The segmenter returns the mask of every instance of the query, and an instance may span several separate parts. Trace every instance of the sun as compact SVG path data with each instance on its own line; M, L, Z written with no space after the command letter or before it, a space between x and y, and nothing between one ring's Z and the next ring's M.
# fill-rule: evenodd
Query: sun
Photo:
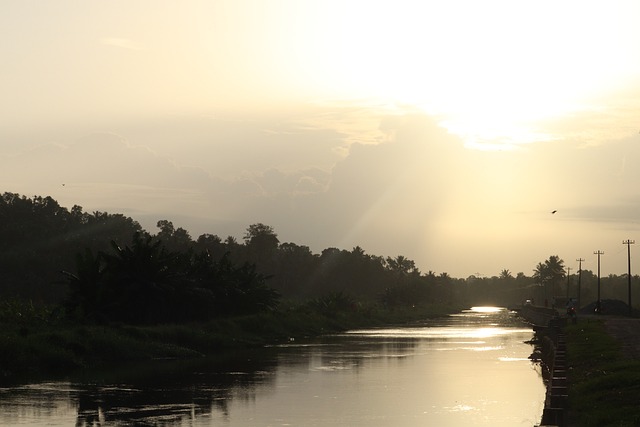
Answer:
M233 2L221 2L229 9L224 16L217 7L199 15L197 51L203 78L190 79L202 105L233 105L242 110L257 105L269 111L280 105L353 101L362 105L396 105L416 108L435 118L443 127L462 138L469 147L484 149L507 149L538 141L558 139L545 123L585 111L597 111L613 92L640 82L640 28L635 20L640 14L640 2L619 0L604 2L563 1L461 0L439 0L419 2L413 0L347 1L330 0L314 1L282 0L275 3L256 0L253 8L235 7ZM210 15L221 16L218 25L211 25Z
M632 11L618 7L586 5L579 2L554 3L497 1L409 2L328 2L305 11L316 18L299 36L304 47L297 50L305 82L312 82L319 93L341 98L378 99L415 106L439 118L443 126L462 137L470 144L515 145L554 138L538 126L542 121L580 110L589 97L629 74L640 70L640 60L633 53L633 35L637 36Z

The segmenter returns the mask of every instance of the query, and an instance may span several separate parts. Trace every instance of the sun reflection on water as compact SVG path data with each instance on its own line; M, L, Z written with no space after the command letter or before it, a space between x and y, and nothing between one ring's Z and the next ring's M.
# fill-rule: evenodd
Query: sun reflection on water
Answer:
M501 307L485 306L480 306L476 307L472 307L469 311L479 313L496 313L501 311L505 311L506 309Z

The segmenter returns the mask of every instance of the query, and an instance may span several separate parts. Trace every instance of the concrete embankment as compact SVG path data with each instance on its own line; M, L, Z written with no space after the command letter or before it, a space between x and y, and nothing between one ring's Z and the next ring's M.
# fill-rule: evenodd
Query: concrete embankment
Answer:
M566 342L563 329L566 324L566 318L560 317L557 310L543 307L523 306L519 311L519 315L526 321L532 325L541 338L542 363L545 365L547 374L545 378L547 385L544 408L540 427L566 427L566 413L568 398L566 350Z
M566 417L568 401L567 363L566 358L566 341L563 329L566 324L566 319L558 317L550 321L548 328L544 336L551 340L553 347L551 358L546 362L549 367L550 374L547 380L547 389L544 410L540 426L553 426L562 427L566 426Z
M529 306L525 305L520 308L518 312L520 316L527 322L536 327L541 328L545 328L549 326L549 322L553 319L559 316L557 310L553 308L542 307L536 306Z

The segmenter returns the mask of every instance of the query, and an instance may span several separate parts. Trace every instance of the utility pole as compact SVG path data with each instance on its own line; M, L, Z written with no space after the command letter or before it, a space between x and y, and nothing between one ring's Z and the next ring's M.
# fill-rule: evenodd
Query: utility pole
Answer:
M631 244L635 244L635 240L631 240L627 240L622 242L622 243L627 245L628 249L628 303L629 315L631 318L632 314L631 293L631 265L630 250L630 246Z
M597 280L597 290L598 288L597 297L596 310L597 314L601 314L601 291L600 270L600 256L604 254L605 253L599 250L593 253L597 255L598 261L597 268L598 273Z
M578 280L578 293L577 297L578 299L577 306L578 310L580 309L581 301L581 270L582 272L581 265L584 260L585 259L579 258L575 261L579 261Z
M571 267L567 267L567 301L569 300L570 294L570 275Z

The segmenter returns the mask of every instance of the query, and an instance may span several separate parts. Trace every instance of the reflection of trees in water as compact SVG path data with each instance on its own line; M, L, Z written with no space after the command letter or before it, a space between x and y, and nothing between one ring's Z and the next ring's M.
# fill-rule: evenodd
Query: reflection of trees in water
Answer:
M130 389L107 386L101 386L87 387L77 395L78 407L76 426L84 426L101 425L105 423L123 423L137 425L171 425L179 423L187 419L193 419L203 415L208 415L215 411L222 413L225 417L228 415L227 404L231 397L231 391L223 388L213 390L209 386L206 393L199 391L197 385L192 388L179 389L175 388L157 389Z
M392 357L404 356L412 353L416 346L418 345L419 341L418 339L411 339L406 338L402 339L398 339L384 342L384 352Z
M239 354L235 357L213 363L208 359L156 363L132 367L120 371L107 373L107 377L98 383L90 384L75 392L78 404L76 426L99 425L106 423L123 423L127 424L165 426L180 424L190 419L217 414L228 417L228 403L239 394L243 396L254 396L256 385L271 383L276 366L275 359L268 357L256 357L246 358L250 355Z
M35 418L49 418L57 414L69 413L73 411L75 406L71 400L71 393L70 384L65 382L58 382L54 383L42 383L35 385L29 385L19 386L11 384L3 384L0 388L0 425L16 425L20 423L25 416Z
M321 366L328 369L334 368L337 370L345 368L354 369L360 369L368 360L382 358L401 359L405 356L411 354L413 349L419 344L420 340L416 338L402 337L395 338L389 337L367 337L361 340L356 339L352 336L344 337L339 336L331 340L331 351L327 351L319 350L317 354Z
M126 366L102 371L87 371L66 382L42 383L32 386L14 387L0 391L0 423L15 424L19 419L19 414L10 419L10 413L20 407L33 411L33 418L54 419L61 414L76 415L76 426L133 425L169 426L186 424L191 420L206 417L224 419L229 417L230 404L233 399L245 402L255 400L259 387L273 385L278 364L309 370L319 363L328 367L358 369L373 358L394 357L405 354L417 344L416 339L392 338L354 340L350 337L326 338L318 347L295 346L264 349L257 351L238 352L222 357L218 360L200 359L185 361L164 361Z
M382 359L385 366L409 363L417 347L425 346L430 340L445 341L451 339L444 335L431 338L422 331L422 325L406 328L373 330L323 337L317 340L293 341L281 346L222 355L215 359L195 359L187 361L159 361L122 367L101 372L91 371L75 377L68 382L40 383L31 388L25 387L0 388L0 424L13 425L22 419L26 418L59 420L65 417L64 424L75 417L76 426L139 425L173 426L195 424L202 422L228 424L232 418L231 409L260 399L262 391L273 391L276 375L281 365L287 372L308 372L312 370L351 370L356 373L371 363L379 363ZM463 316L453 316L425 323L424 328L456 333L474 328L510 325L513 316L504 310L493 314L467 313ZM514 333L492 337L493 342L506 346ZM457 342L461 338L450 338ZM23 411L21 419L18 410Z

